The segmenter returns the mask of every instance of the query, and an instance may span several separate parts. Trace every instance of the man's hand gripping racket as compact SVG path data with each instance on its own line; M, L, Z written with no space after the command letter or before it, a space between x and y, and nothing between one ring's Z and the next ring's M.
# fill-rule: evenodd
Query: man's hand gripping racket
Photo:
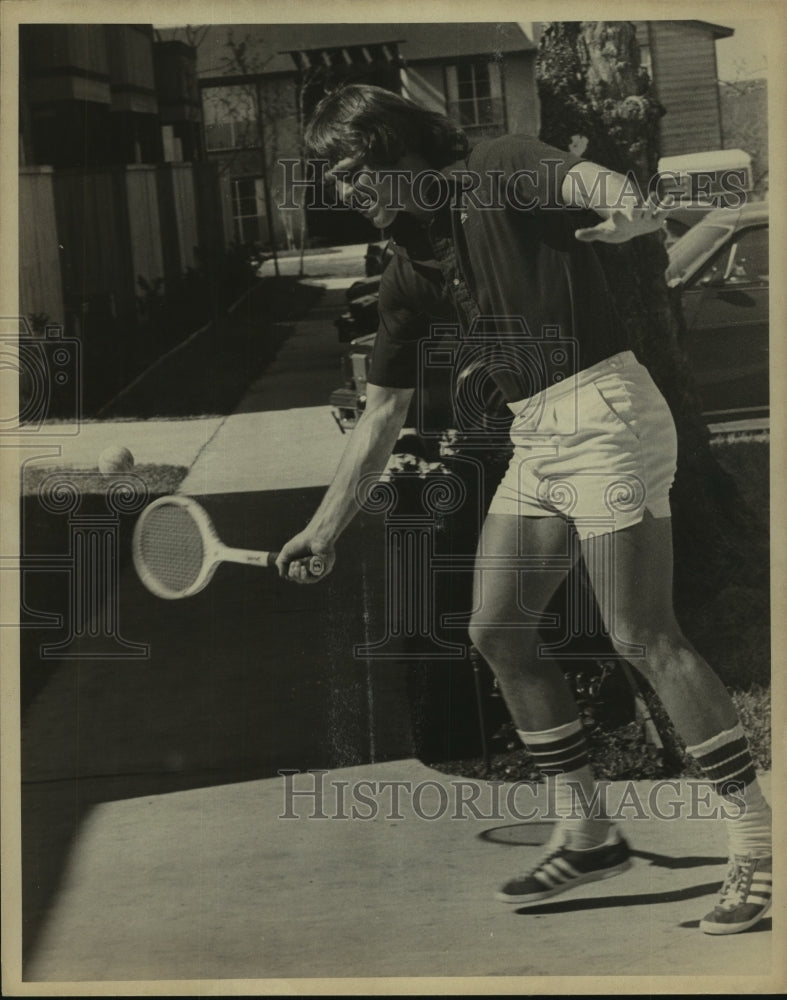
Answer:
M197 593L207 586L220 563L226 561L261 567L278 566L283 576L282 567L286 567L292 578L314 582L326 572L326 563L316 555L306 559L307 551L283 560L281 553L231 548L221 542L207 512L190 497L173 496L157 499L143 511L135 526L132 545L134 565L141 580L151 592L165 599L183 598Z
M275 561L281 577L297 583L306 584L317 583L331 572L336 558L333 544L325 540L313 536L305 529L286 543L282 548ZM313 562L318 562L321 567L320 573L314 573Z

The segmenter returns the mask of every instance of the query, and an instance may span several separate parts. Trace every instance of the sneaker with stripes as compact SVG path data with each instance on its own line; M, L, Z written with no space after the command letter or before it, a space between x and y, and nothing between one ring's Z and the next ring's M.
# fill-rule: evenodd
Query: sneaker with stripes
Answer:
M772 879L772 858L753 858L749 855L735 855L730 860L725 880L722 887L719 901L715 908L700 921L700 929L705 933L719 935L735 933L749 929L766 915L771 905Z
M628 870L631 864L629 844L613 827L606 840L597 847L583 850L573 850L564 842L551 852L529 873L508 881L496 895L496 899L510 903L535 903L573 888L578 885L611 877Z

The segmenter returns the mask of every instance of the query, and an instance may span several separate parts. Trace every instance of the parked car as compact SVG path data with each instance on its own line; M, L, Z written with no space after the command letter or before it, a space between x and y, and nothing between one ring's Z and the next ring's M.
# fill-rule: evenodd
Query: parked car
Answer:
M666 220L666 244L667 250L679 239L709 213L714 210L714 206L710 204L702 204L698 203L671 211Z
M717 209L707 215L669 248L669 264L666 274L668 285L680 294L687 331L684 347L698 386L704 415L710 422L766 416L769 411L769 265L768 245L769 225L767 202L747 203L739 209Z
M768 207L766 202L748 203L738 209L715 209L701 215L680 216L680 220L694 224L668 246L669 264L666 274L668 285L681 297L687 332L684 346L697 382L704 414L709 423L764 416L769 413L768 314L769 277L768 254ZM353 427L365 404L367 371L375 339L376 315L375 296L379 277L357 283L348 293L350 311L336 324L343 339L355 332L343 361L344 385L330 396L334 417L342 432ZM383 252L374 259L386 260Z

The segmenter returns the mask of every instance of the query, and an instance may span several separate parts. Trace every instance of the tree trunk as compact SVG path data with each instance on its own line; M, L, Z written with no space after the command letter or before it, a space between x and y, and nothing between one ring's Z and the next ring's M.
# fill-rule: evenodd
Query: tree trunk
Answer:
M711 598L734 578L754 586L757 573L767 572L767 539L763 525L748 513L731 477L719 467L710 446L709 431L701 415L697 391L680 345L685 331L678 295L669 290L663 275L668 261L661 234L638 238L622 246L596 245L611 287L613 298L629 330L635 352L649 370L671 407L679 435L679 464L672 499L676 554L676 597L684 608ZM647 72L641 70L634 26L630 22L551 22L542 36L536 68L542 118L541 139L561 149L577 148L575 137L587 137L583 157L622 173L632 172L644 194L658 171L658 122L664 111L655 98ZM753 578L740 580L748 566Z

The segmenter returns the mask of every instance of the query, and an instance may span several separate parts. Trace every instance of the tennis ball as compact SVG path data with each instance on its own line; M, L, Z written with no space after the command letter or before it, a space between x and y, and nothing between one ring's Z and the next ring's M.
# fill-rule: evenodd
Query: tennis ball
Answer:
M130 471L134 466L134 458L131 452L126 447L118 446L109 446L100 453L98 465L99 471L104 474Z

